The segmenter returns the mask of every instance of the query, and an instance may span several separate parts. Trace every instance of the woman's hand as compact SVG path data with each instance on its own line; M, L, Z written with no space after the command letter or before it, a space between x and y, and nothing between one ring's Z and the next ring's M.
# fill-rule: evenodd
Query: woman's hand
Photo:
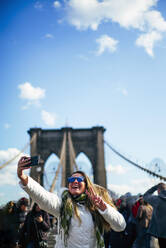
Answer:
M85 193L89 196L88 197L95 206L101 210L104 211L107 207L105 203L101 197L95 193L93 189L91 188L89 188L89 192L90 191L89 193L87 189Z
M31 158L29 157L23 156L23 158L22 156L18 162L17 173L18 176L21 180L23 185L26 186L28 183L28 177L24 174L24 170L27 169L31 168L28 166L30 163Z

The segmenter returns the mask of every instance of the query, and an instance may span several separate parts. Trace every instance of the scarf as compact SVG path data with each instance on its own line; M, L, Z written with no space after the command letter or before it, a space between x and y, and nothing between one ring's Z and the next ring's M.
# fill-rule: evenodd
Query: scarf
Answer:
M69 192L68 190L65 190L62 195L62 203L60 211L60 218L61 222L60 224L64 231L64 243L66 248L67 246L67 241L69 234L69 229L71 221L71 219L74 213L74 204L82 204L89 209L90 213L91 213L94 224L97 242L97 248L101 248L105 247L104 244L103 233L104 235L104 229L102 223L102 217L97 210L92 211L89 207L90 202L88 199L86 194L84 193L78 196L72 196Z

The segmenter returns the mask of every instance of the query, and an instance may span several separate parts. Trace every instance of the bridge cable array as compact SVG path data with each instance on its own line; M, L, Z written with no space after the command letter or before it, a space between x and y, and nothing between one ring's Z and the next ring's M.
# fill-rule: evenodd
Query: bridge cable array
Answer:
M104 140L104 143L116 154L126 161L138 168L146 172L154 177L160 178L160 180L162 180L166 181L166 177L165 177L154 172L146 168L145 168L138 164L127 158L111 146L108 142Z
M59 174L61 166L63 165L66 151L66 133L64 133L63 141L60 155L60 161L58 165L58 167L56 171L55 176L53 180L52 184L49 191L52 192L53 192L55 187L57 178Z
M78 165L76 164L75 157L76 157L75 153L71 136L71 133L68 133L68 136L66 136L66 131L64 134L61 151L60 156L60 161L58 165L58 167L56 171L55 176L49 190L51 192L53 192L55 187L56 181L60 171L62 165L63 166L64 166L65 160L66 150L66 146L67 140L68 138L69 147L69 151L70 163L74 165L75 169L78 170ZM0 169L2 169L12 162L13 161L18 157L27 149L29 145L31 145L36 138L37 136L36 132L32 137L30 141L25 145L21 151L12 158L4 163L0 166Z
M76 156L75 151L73 146L72 137L71 139L71 134L69 131L68 135L69 147L69 149L70 163L75 166L75 169L78 170L78 165L76 163L75 158Z
M20 152L11 159L1 165L0 168L1 169L5 167L13 161L18 157L22 154L20 153L22 153L27 149L30 144L32 144L32 143L35 139L37 135L38 134L34 134L31 139L30 142L27 143Z
M66 146L67 140L68 138L69 148L69 155L71 164L73 164L74 165L76 170L78 170L78 166L75 161L75 157L76 157L72 141L71 134L69 131L68 135L67 137L65 132L64 134L63 141L61 150L60 159L56 173L51 186L50 188L50 192L53 192L55 187L56 181L60 171L61 166L63 166L65 162ZM111 145L106 141L104 139L104 143L116 154L129 163L151 175L154 177L160 178L160 180L162 180L166 181L166 177L165 177L154 172L134 162L119 152ZM4 168L18 157L26 150L28 146L32 144L35 139L37 135L35 132L32 137L30 141L30 142L27 143L20 152L11 159L6 162L0 166L0 169Z
M65 131L64 135L62 145L60 156L60 161L58 165L58 167L56 171L55 176L52 183L49 191L52 192L53 192L55 187L58 176L60 172L61 166L63 167L65 162L66 148L67 140L69 145L69 147L68 145L69 149L69 156L71 165L74 165L76 170L78 170L78 167L75 161L75 153L72 140L71 135L71 134L69 131L67 136Z

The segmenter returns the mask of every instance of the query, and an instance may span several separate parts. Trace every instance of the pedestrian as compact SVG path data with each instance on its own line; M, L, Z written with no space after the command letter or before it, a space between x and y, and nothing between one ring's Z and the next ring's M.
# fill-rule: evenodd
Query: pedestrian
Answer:
M17 222L20 229L23 225L25 221L28 210L29 202L27 198L25 197L23 197L19 199L17 203Z
M19 231L19 227L17 211L18 209L15 202L11 201L10 201L1 209L0 218L0 227L1 233L0 244L2 248L14 248L18 247Z
M148 229L148 233L149 233L153 236L157 237L158 239L160 248L165 248L166 246L166 184L164 183L159 183L148 190L143 196L144 200L150 204L153 208L153 212L151 221ZM158 193L158 195L153 195L153 194L156 190Z
M50 228L50 222L48 213L46 213L43 209L42 211L37 203L34 203L32 210L30 211L29 212L26 217L25 222L20 232L20 243L21 247L34 248L46 248L48 247L47 242L48 236L48 232Z
M145 201L144 200L142 196L140 199L140 205L138 209L136 218L137 222L137 229L136 227L137 233L137 237L135 242L135 246L138 248L150 248L150 234L147 233L147 232L152 215L153 208L152 207L152 206Z
M59 233L56 245L57 248L100 248L104 247L104 242L103 238L104 230L108 231L110 228L116 231L124 231L126 224L124 218L115 208L106 189L92 183L89 178L84 172L80 171L73 172L71 176L68 179L68 188L62 192L61 196L47 191L39 184L30 177L24 174L25 166L30 165L30 158L26 157L23 157L19 160L17 172L18 176L21 180L22 188L29 194L33 201L37 202L42 209L59 218Z
M110 237L109 239L110 243L110 247L113 248L130 248L131 246L131 240L130 233L128 231L128 223L130 215L130 208L127 199L127 195L124 195L120 197L116 202L118 209L118 210L123 216L126 222L126 226L125 230L121 232L117 232L111 231L110 233Z

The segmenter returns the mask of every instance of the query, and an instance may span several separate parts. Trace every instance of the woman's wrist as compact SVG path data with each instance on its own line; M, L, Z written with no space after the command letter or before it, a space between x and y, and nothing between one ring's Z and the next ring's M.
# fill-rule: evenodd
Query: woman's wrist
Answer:
M27 186L28 182L28 176L26 176L25 174L19 177L23 185L23 186Z

